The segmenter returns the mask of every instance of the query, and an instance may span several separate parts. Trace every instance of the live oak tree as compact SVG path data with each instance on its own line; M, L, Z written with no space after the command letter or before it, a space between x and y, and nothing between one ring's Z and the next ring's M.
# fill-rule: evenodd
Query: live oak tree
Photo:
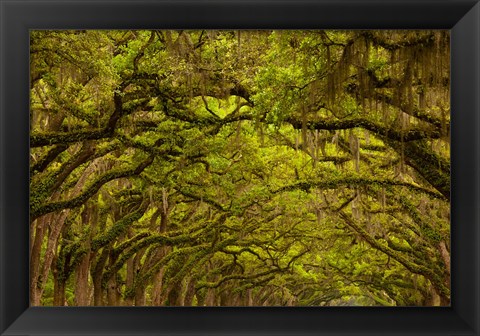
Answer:
M450 299L450 172L449 33L444 31L31 31L30 234L30 297L32 305L229 305L449 305Z

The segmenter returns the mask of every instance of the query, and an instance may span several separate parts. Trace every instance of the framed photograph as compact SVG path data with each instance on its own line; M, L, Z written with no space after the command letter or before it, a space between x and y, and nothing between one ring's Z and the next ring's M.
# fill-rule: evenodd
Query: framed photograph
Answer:
M477 1L290 1L132 1L16 1L0 0L0 145L0 335L114 335L211 335L371 335L480 335L479 221L480 163L480 6Z

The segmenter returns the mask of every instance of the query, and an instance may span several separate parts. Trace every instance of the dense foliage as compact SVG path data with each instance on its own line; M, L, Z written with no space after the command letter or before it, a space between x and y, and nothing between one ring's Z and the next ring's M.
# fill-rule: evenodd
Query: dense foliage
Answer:
M448 305L450 301L450 174L449 33L444 31L31 31L31 85L30 296L32 305L305 305L324 306L347 305Z

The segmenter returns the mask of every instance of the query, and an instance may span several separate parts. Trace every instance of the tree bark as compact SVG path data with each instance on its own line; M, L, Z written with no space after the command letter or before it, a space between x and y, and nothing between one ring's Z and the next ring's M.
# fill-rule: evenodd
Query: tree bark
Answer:
M65 294L66 286L66 281L65 279L54 276L54 294L53 305L56 306L65 306L66 304L66 298Z
M89 293L89 282L88 284L90 261L90 253L87 253L82 259L78 266L76 267L75 274L75 287L74 291L75 295L75 306L88 306L90 302Z
M193 278L189 279L185 294L184 301L184 306L192 306L193 304L193 300L195 296L195 287L196 283L195 279L191 279Z
M47 215L43 216L34 221L35 225L35 236L32 240L33 242L31 250L30 259L30 305L35 306L40 305L41 292L40 290L41 284L39 284L40 266L40 261L42 244L45 234L45 228L48 221L48 217L51 217L51 213Z

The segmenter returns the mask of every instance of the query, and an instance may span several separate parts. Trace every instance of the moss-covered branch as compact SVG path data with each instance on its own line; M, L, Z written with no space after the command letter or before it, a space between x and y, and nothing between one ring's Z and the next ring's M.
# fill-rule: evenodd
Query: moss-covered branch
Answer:
M392 147L399 153L403 152L406 163L417 171L423 178L443 195L445 199L450 200L450 165L449 161L441 157L428 148L426 144L422 142L406 143L402 145L398 143L393 143L389 142Z
M111 137L114 133L115 127L119 119L124 114L122 98L119 93L114 93L113 99L115 108L105 127L97 129L90 129L77 131L67 132L32 133L30 136L30 146L31 148L57 144L66 144L75 142L79 142L87 140L96 140Z
M37 161L32 164L30 168L30 174L33 174L42 172L47 168L49 164L53 161L63 152L68 149L69 146L65 144L60 144L55 146L51 149L43 156Z
M307 181L299 182L276 189L271 192L277 193L299 189L306 191L310 191L312 188L316 187L324 189L335 189L342 186L369 186L373 185L382 186L396 186L408 188L408 189L417 193L422 193L434 198L445 199L443 195L433 190L430 190L410 183L392 180L358 177L345 177L345 178L317 181Z
M79 195L68 200L50 202L45 204L31 203L30 215L32 220L50 212L63 210L64 209L76 207L86 202L91 197L106 183L115 179L132 176L140 174L143 170L153 162L154 157L150 157L145 160L135 167L126 169L120 169L107 172L97 178ZM30 198L36 198L35 193Z
M379 123L363 118L355 118L335 120L320 120L303 122L302 120L290 117L285 119L285 121L292 125L296 129L323 130L342 130L358 128L362 128L368 130L381 137L396 141L407 142L425 139L437 139L442 137L442 133L438 130L431 130L413 129L402 131L400 131L396 128L387 127Z

